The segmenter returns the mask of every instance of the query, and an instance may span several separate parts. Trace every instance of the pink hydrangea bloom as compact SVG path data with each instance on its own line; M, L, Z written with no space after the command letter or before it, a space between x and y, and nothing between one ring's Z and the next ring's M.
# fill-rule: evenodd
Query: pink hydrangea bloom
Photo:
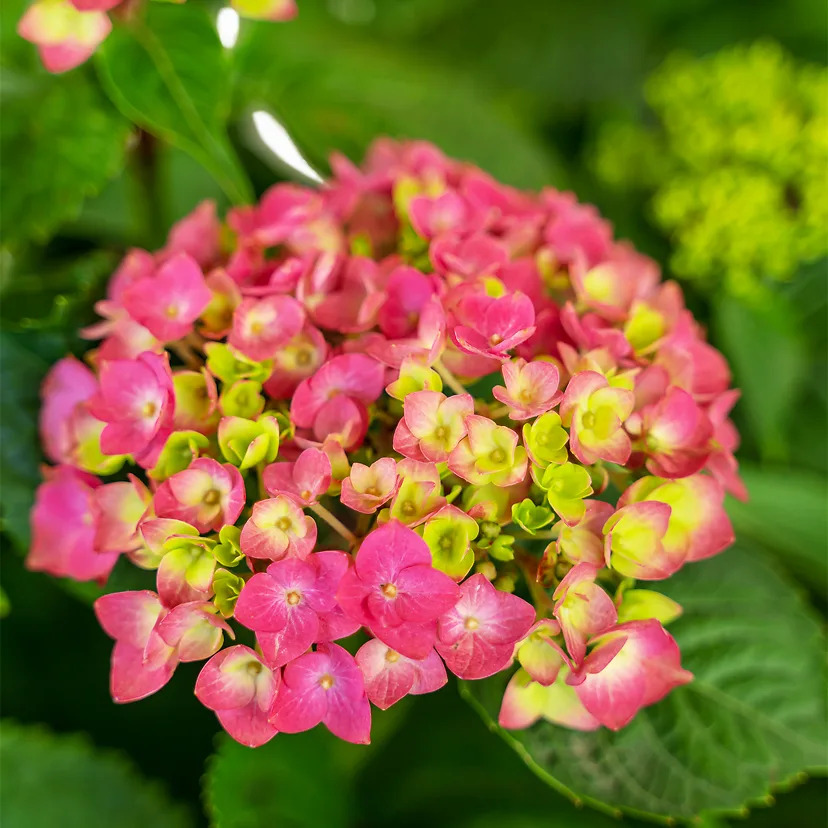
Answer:
M323 723L333 734L346 741L362 744L370 743L371 714L362 675L353 657L347 651L335 644L319 644L316 651L300 656L284 668L283 679L269 720L282 732L294 733L304 731Z
M214 655L201 670L195 685L195 694L201 703L215 712L223 728L237 741L249 747L258 747L269 741L279 731L269 720L269 714L281 684L279 671L273 672L253 650L243 645L235 645Z
M461 584L459 601L439 619L436 649L454 674L463 679L480 679L500 671L511 663L515 644L524 637L535 621L535 610L533 606L517 596L499 591L481 574L475 574Z
M348 615L371 629L374 635L393 649L414 659L424 658L435 644L437 632L436 619L457 601L460 594L457 585L446 575L433 568L431 555L424 541L414 532L396 521L391 521L370 534L361 545L353 567L343 576L336 599Z
M657 264L613 237L610 224L568 192L520 192L424 143L380 139L359 168L337 155L324 188L277 183L255 204L231 209L224 219L205 201L173 227L161 251L129 250L95 308L101 320L80 333L100 343L83 360L61 359L43 382L40 432L49 462L32 513L31 569L103 584L119 556L154 575L156 591L106 595L95 607L105 631L115 639L110 686L117 702L142 698L166 684L179 662L205 660L195 692L234 739L251 746L323 723L340 738L363 744L370 739L370 703L385 709L406 695L437 691L451 671L464 680L482 679L517 664L505 690L498 721L506 728L527 728L540 719L579 730L622 727L641 709L688 679L674 641L660 627L682 612L670 598L630 582L659 580L722 551L734 540L723 493L746 496L734 455L740 438L728 416L738 398L726 362L694 320L676 283L662 281ZM68 24L56 39L39 1L24 26L55 61L77 58L76 15L88 15L90 38L116 0L48 0ZM232 0L254 18L292 14L291 0ZM333 643L356 633L368 638L354 656ZM226 640L243 629L256 650Z

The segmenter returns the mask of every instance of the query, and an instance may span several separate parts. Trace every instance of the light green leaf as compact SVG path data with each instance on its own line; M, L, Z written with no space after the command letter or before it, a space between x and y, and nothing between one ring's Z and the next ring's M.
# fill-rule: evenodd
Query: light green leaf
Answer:
M157 785L141 778L128 761L116 753L97 750L80 736L55 736L38 727L22 726L5 721L0 726L0 762L3 768L3 795L0 799L0 823L6 828L135 828L186 828L193 824L187 811L167 798Z
M206 9L193 4L184 7L153 3L148 6L145 16L117 25L97 54L97 63L104 88L121 112L151 133L186 151L211 173L230 198L238 204L253 199L250 185L226 135L226 125L229 108L229 81L230 67L227 54L219 42L215 26Z
M523 732L502 732L495 723L504 685L502 678L464 684L462 691L493 729L499 732L534 772L562 793L604 810L618 810L666 821L671 818L690 819L705 812L742 814L748 806L766 802L770 792L802 780L806 772L826 768L824 637L798 593L761 558L747 548L735 548L712 560L690 565L660 586L664 592L684 606L684 615L670 626L681 648L684 666L696 674L693 682L672 692L664 701L641 712L628 727L615 734L605 729L585 735L542 722Z
M814 473L783 468L758 468L741 465L740 474L748 489L750 501L743 503L731 498L726 505L738 538L750 540L772 551L783 565L815 591L824 594L828 581L828 484L823 476Z
M0 209L3 219L3 244L15 248L30 240L44 242L64 223L77 217L86 199L99 193L123 166L129 129L128 122L115 111L86 73L74 72L61 77L50 76L41 69L28 71L3 66L0 98Z
M737 408L738 415L745 419L764 459L784 461L788 457L790 444L794 442L790 431L795 425L795 413L804 379L808 370L807 352L802 329L790 304L780 293L768 305L753 307L725 295L720 296L716 304L714 317L716 340L729 360L734 374L734 384L742 390L742 398Z

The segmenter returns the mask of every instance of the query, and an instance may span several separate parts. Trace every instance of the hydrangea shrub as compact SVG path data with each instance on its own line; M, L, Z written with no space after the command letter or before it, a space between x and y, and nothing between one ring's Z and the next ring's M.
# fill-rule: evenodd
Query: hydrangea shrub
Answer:
M648 584L724 550L734 537L722 504L725 491L745 497L733 455L739 439L727 415L737 398L726 363L685 307L679 286L661 280L656 264L620 241L595 209L551 188L536 195L517 191L421 142L398 143L377 140L361 168L334 156L334 177L319 190L278 183L254 206L233 208L223 222L207 202L173 227L163 250L128 252L96 308L101 320L81 333L97 344L84 361L68 356L51 368L42 388L41 435L50 465L33 508L29 568L103 584L122 556L154 581L154 589L105 594L94 605L101 626L114 641L110 692L117 703L141 699L163 688L181 662L204 661L194 692L234 739L250 747L322 724L342 740L369 742L372 705L385 710L406 695L435 692L447 683L447 672L472 681L513 669L498 717L503 728L525 728L542 718L573 729L622 728L643 708L692 679L666 626L682 608Z
M798 63L773 42L759 42L752 45L732 47L701 59L680 53L672 56L649 78L644 97L657 120L653 126L624 123L605 125L599 137L595 159L596 171L605 183L627 189L643 188L651 197L651 211L656 224L672 238L671 266L677 274L707 287L722 279L728 292L758 300L773 283L790 280L802 265L828 255L826 233L828 194L824 172L828 161L828 71L823 67Z

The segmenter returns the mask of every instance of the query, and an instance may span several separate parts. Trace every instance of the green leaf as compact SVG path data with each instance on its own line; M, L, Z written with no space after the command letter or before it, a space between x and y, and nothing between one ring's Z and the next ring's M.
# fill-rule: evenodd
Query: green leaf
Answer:
M685 567L678 575L660 585L663 591L684 606L684 615L670 627L681 648L684 666L696 674L693 682L672 692L664 701L641 712L628 727L615 734L605 729L585 735L542 722L523 732L502 732L495 723L505 682L501 677L482 682L464 683L462 691L492 729L500 733L534 772L562 793L606 811L620 810L665 821L671 818L689 819L706 812L742 814L749 805L767 802L770 792L802 780L806 772L825 768L824 641L821 630L796 591L765 562L748 548L735 548L714 559Z
M56 334L13 334L3 330L0 334L0 386L4 390L0 402L0 477L3 483L0 493L0 516L2 528L20 550L27 550L29 543L28 515L34 499L34 491L40 480L39 465L42 459L37 428L40 383L51 363L64 354L65 344L63 338Z
M734 384L742 390L742 398L737 408L737 414L745 419L764 459L784 461L788 458L791 431L794 425L796 408L808 368L807 351L801 327L789 302L779 293L767 305L753 307L725 295L719 297L715 309L714 321L717 341L730 362L734 373Z
M783 565L815 591L825 592L828 581L828 514L825 509L828 498L828 484L822 475L785 468L757 468L741 465L740 474L748 489L749 501L745 503L729 498L727 506L737 537L750 540L772 551Z
M28 240L43 242L60 226L78 216L86 199L99 193L123 166L130 125L111 106L87 74L80 70L57 78L38 68L29 72L3 66L0 100L3 116L0 120L0 212L3 218L3 244L16 248Z
M337 739L321 725L305 733L279 736L260 748L252 749L242 746L224 735L218 738L218 750L209 760L204 781L204 797L206 811L214 828L257 828L268 824L282 828L340 828L349 825L356 812L352 779L363 765L398 728L408 711L408 705L400 704L385 712L373 710L372 744L368 746L354 745Z
M383 43L382 39L361 39L355 31L328 27L301 16L288 27L257 26L242 36L234 54L237 83L236 107L240 114L256 108L271 109L315 165L323 169L331 151L339 151L358 161L371 141L381 135L434 141L445 153L475 162L509 184L538 187L553 180L559 172L551 149L516 117L513 107L491 95L473 79Z
M250 185L226 135L226 124L229 111L229 65L227 54L220 44L215 26L206 9L190 4L186 7L154 3L146 8L146 15L117 25L97 54L97 64L104 88L122 113L151 133L186 151L211 173L233 202L242 203L253 199Z
M3 768L3 795L0 799L0 823L6 828L96 828L185 828L192 825L188 812L167 798L158 786L140 777L130 763L116 753L97 750L80 736L54 736L40 727L22 726L5 721L0 726L0 762Z

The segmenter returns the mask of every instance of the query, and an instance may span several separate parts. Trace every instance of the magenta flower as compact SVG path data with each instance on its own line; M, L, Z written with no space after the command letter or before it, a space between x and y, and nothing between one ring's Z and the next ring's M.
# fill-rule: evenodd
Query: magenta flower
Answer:
M398 422L393 441L394 449L410 459L427 462L445 462L452 451L467 433L465 418L474 413L474 401L470 394L464 394L447 397L440 392L425 390L407 394L403 404L403 418Z
M221 464L211 458L203 457L192 461L188 468L171 476L160 485L154 496L154 507L158 517L177 519L193 525L199 532L218 531L225 525L235 523L244 505L245 493L243 480L237 468L227 463Z
M495 298L483 293L474 293L460 301L456 311L458 323L452 331L452 341L463 352L506 361L508 352L529 338L535 330L535 312L531 299L520 293L514 293Z
M212 296L200 268L194 259L186 253L178 253L161 265L154 275L138 279L126 289L123 299L123 305L134 320L146 328L162 342L180 339L192 331L195 322L208 305Z
M157 631L157 624L168 612L155 593L148 591L138 591L107 594L97 599L94 605L95 613L104 631L116 642L112 654L110 680L110 692L114 701L121 703L139 700L156 692L169 681L178 663L175 647L168 645Z
M109 483L96 488L94 492L94 509L96 514L95 529L95 549L99 552L129 553L139 548L142 543L139 531L139 525L149 509L152 498L149 489L136 477L130 474L129 481Z
M201 202L187 215L174 224L168 233L166 246L158 253L158 258L165 261L180 253L188 254L202 268L208 268L218 261L221 251L221 223L216 212L216 203L212 200L206 200ZM122 0L103 0L113 5ZM77 6L79 0L73 0Z
M613 730L618 730L630 722L639 709L658 701L675 687L690 681L693 675L681 668L679 651L675 641L655 619L623 623L596 639L594 647L577 673L572 673L566 681L574 687L582 704L601 724Z
M411 222L418 234L424 238L431 239L443 234L451 232L467 235L481 228L485 220L485 214L475 209L468 201L458 194L450 191L436 197L418 196L413 199L409 206Z
M273 496L281 494L291 496L303 507L309 506L329 489L332 478L332 469L330 460L323 450L310 448L302 452L295 462L286 462L272 463L265 468L263 475L266 490Z
M553 363L539 360L528 363L519 358L513 361L503 363L502 370L505 386L495 386L492 391L494 397L509 407L509 417L518 421L534 418L548 411L558 403L562 396L558 391L559 379L558 369Z
M500 671L511 663L515 644L525 636L535 621L535 610L533 606L517 596L497 590L483 575L478 573L472 576L460 585L460 598L453 607L439 618L437 650L453 673L462 679L481 679Z
M509 257L508 251L500 241L482 233L465 238L455 235L443 235L434 241L430 248L430 257L436 271L447 277L458 277L465 281L487 276L496 276L502 268L507 265Z
M249 747L258 747L269 741L279 731L270 722L268 716L280 686L280 674L271 670L254 651L243 645L235 645L216 654L203 667L196 681L195 694L204 706L214 711L223 728L237 741Z
M381 458L369 466L355 462L350 469L349 476L342 480L340 497L343 504L349 508L365 514L372 514L395 494L400 484L397 469L397 463L391 458Z
M96 417L106 423L100 438L101 449L104 454L117 455L130 454L145 468L152 468L171 429L174 410L174 396L172 379L167 358L146 351L133 360L116 360L104 362L100 369L100 384L98 392L89 400L90 411Z
M425 658L420 660L411 659L397 652L378 639L374 638L364 644L356 653L355 660L363 676L366 691L369 701L382 710L387 709L408 694L417 695L435 692L447 683L447 676L444 664L435 651L431 650Z
M292 297L275 295L259 299L252 298L244 299L234 312L232 327L227 342L254 361L262 361L273 358L279 349L300 333L305 323L305 314L302 305Z
M460 592L456 584L447 576L433 567L431 554L426 544L415 532L396 521L391 521L368 535L358 551L354 566L343 576L336 598L345 613L369 628L374 635L390 647L411 658L423 659L434 645L437 633L436 619L457 602Z
M285 558L306 558L312 552L317 536L317 527L312 518L305 516L297 501L287 495L278 495L273 498L255 503L251 516L245 524L241 533L241 549L248 557L278 561Z
M303 655L286 665L275 703L271 711L270 720L278 730L289 733L302 732L322 723L336 736L346 741L362 744L370 744L371 713L362 675L354 659L347 651L335 644L319 644L316 651Z
M105 581L118 558L119 551L98 552L96 546L96 537L98 529L98 508L94 497L99 483L98 479L68 466L60 466L51 471L48 478L38 488L34 507L31 513L32 540L26 562L27 569L43 571L59 577L70 577L80 581L97 580Z
M416 333L421 313L423 309L437 292L438 282L432 277L424 274L412 267L400 266L390 273L385 289L385 299L378 312L378 324L383 334L392 340L411 336Z
M235 619L257 633L276 633L267 650L275 656L268 661L274 667L281 666L305 652L311 645L319 640L319 616L333 612L336 606L335 594L342 577L348 567L348 556L342 551L315 552L305 560L289 558L270 564L266 572L255 574L242 589L235 607Z

